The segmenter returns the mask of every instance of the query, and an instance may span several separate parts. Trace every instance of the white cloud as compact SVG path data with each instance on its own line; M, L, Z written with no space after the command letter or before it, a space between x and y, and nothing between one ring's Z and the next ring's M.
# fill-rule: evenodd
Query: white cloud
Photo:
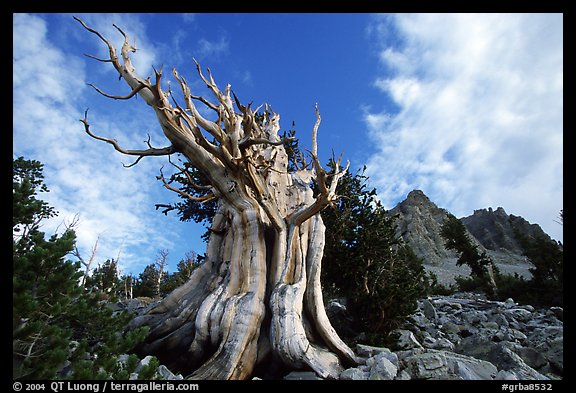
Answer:
M541 225L553 238L562 239L562 227L553 222L562 208L563 172L563 17L558 14L400 14L375 20L369 31L381 47L379 58L387 73L377 77L373 85L389 96L400 107L396 113L365 107L364 118L370 134L378 144L378 152L369 159L368 172L386 206L391 207L404 198L409 191L416 188L422 189L434 202L460 216L468 215L478 208L503 206L508 213L521 215L530 221Z
M422 92L422 88L418 80L414 78L403 78L383 79L379 78L374 82L375 86L385 92L389 93L395 102L403 106L407 106L415 104L419 99Z
M86 86L85 60L78 54L66 53L51 41L46 21L35 15L15 14L13 20L14 45L13 60L13 116L14 122L13 155L41 161L44 165L45 181L51 191L41 196L59 211L59 216L46 223L42 230L50 234L64 221L70 222L76 213L80 215L80 223L76 229L80 251L87 257L97 237L101 235L98 252L99 259L115 257L122 248L122 264L127 270L139 271L153 260L158 248L171 248L178 239L173 225L179 225L174 219L163 221L163 217L153 210L154 203L169 199L164 192L160 195L161 187L155 180L161 161L144 158L135 168L123 169L121 162L130 163L133 158L117 154L110 145L95 140L86 135L79 120L84 114L84 105L89 101L94 108L89 113L89 119L95 133L115 138L128 148L144 148L145 132L156 125L153 115L141 116L136 108L136 113L121 109L132 103L114 102L118 109L112 113L100 108L100 104L109 101ZM141 37L145 37L135 16L117 23L128 22ZM92 16L85 18L97 27L113 17ZM143 51L145 64L154 59L154 52ZM86 33L92 40L97 38L79 28L78 34ZM160 143L160 135L156 134L151 141ZM142 107L141 102L132 102L133 107ZM104 68L111 66L106 63L99 63ZM150 255L149 259L143 259L141 255ZM118 81L111 74L104 75Z
M199 51L199 58L205 58L216 57L224 54L228 52L229 48L229 40L226 35L222 35L216 40L210 40L203 38L198 41Z
M250 71L247 70L242 73L241 74L241 79L243 83L249 86L253 86L253 82L254 83L252 75Z

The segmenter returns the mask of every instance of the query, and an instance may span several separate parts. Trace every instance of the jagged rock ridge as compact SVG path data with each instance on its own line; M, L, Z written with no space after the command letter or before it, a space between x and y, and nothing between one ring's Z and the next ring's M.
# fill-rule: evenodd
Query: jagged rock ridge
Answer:
M448 210L439 207L433 202L420 190L413 190L407 195L406 199L388 212L389 216L394 217L397 228L397 235L403 239L424 262L428 269L437 274L440 282L446 284L450 284L456 275L469 275L469 270L466 266L456 267L457 253L451 250L447 250L444 245L444 240L440 233L442 225L450 213ZM521 247L514 233L514 228L524 235L530 238L540 237L551 238L536 224L532 224L520 216L508 215L501 206L495 210L491 208L475 210L473 214L467 217L461 218L468 231L468 235L472 242L477 245L481 252L486 252L493 260L503 273L512 274L517 273L527 278L531 276L528 270L530 266L523 255Z
M521 255L522 249L514 233L514 228L524 235L530 238L542 238L551 239L541 228L538 224L531 224L526 220L520 216L508 215L502 207L498 207L495 211L492 208L475 210L473 214L467 217L460 218L461 220L473 236L486 248L490 250L508 252Z
M441 228L444 222L450 213L446 209L440 208L434 203L420 190L413 190L408 195L406 199L389 211L389 216L396 217L397 231L398 236L411 246L416 255L424 259L425 264L432 265L440 265L447 259L456 258L457 254L451 250L447 250L444 245L444 240L440 234ZM476 240L472 234L469 234L470 238L484 251L484 249Z

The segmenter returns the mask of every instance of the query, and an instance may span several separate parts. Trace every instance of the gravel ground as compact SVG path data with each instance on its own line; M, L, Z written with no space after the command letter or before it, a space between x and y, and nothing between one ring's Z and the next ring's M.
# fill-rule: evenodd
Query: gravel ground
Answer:
M439 284L448 285L455 283L454 277L461 276L468 277L470 274L470 269L466 266L457 266L456 264L457 258L446 259L441 265L430 265L426 264L424 265L427 271L433 272L437 275ZM502 274L508 274L512 275L516 273L528 279L532 276L528 269L532 266L525 263L509 263L495 262L496 265L500 270Z

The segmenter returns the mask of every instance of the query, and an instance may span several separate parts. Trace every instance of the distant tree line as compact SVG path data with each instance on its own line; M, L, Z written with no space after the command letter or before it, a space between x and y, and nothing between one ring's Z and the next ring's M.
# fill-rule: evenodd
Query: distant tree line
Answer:
M187 281L193 272L203 261L203 257L192 251L188 252L178 263L174 272L167 271L166 258L168 254L168 250L160 250L156 261L148 265L137 276L130 274L120 274L117 260L109 259L92 270L91 274L86 277L85 284L86 289L109 301L119 301L142 297L146 297L154 299L162 298Z

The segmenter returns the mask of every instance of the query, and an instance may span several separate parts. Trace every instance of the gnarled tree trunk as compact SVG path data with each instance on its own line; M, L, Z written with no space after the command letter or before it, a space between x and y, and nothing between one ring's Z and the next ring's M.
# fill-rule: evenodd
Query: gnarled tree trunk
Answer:
M218 199L218 208L211 227L205 262L194 271L189 281L174 291L145 314L134 319L131 326L150 326L150 332L140 351L155 355L180 370L189 370L191 379L243 379L249 377L257 364L271 356L294 368L309 367L324 378L337 378L344 364L355 364L355 354L336 334L325 313L320 284L320 274L325 228L319 212L336 199L335 188L343 172L335 171L330 182L317 157L317 132L320 121L319 111L312 135L312 166L289 173L287 155L279 135L279 116L265 109L262 122L256 120L256 111L239 103L229 85L221 92L210 73L205 77L197 63L197 73L216 98L217 104L191 94L186 81L173 69L173 74L180 86L185 107L170 102L167 93L161 89L162 71L155 71L155 83L139 77L131 63L129 52L134 51L125 33L118 29L125 39L120 60L113 45L99 33L77 19L89 31L97 35L108 46L110 57L102 61L111 62L133 91L125 96L110 96L95 88L106 97L126 100L137 94L155 111L160 125L171 146L141 150L124 150L115 140L94 135L86 117L82 121L88 135L111 144L120 152L138 157L136 163L144 156L159 156L180 153L210 180L207 195L196 198L186 195L199 203L214 198ZM218 113L218 120L213 122L203 118L196 108L194 101L200 101ZM310 185L314 179L320 191L315 196Z

